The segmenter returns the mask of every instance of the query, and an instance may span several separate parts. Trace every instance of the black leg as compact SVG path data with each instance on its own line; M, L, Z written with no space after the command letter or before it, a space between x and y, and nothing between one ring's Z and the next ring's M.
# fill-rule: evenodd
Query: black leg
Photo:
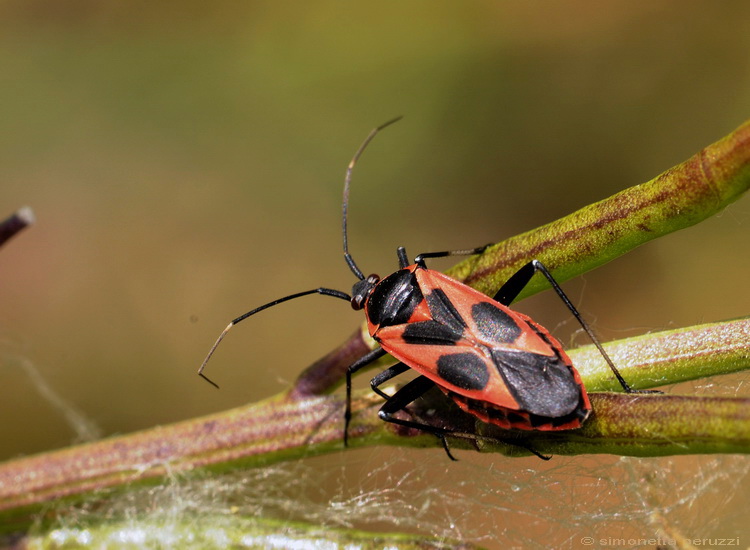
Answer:
M323 287L297 293L280 298L256 308L232 320L219 336L199 368L198 374L208 382L217 388L219 387L216 383L203 374L203 372L209 360L225 336L233 326L253 315L259 312L284 302L308 295L315 294L330 296L342 299L347 301L351 301L351 297L345 293L334 289L322 288Z
M408 405L423 395L435 385L433 381L423 376L419 376L402 387L392 396L388 398L386 402L381 408L379 412L379 417L384 421L411 428L420 430L434 435L440 439L446 453L451 460L455 461L456 459L451 453L445 436L451 432L429 425L396 418L392 415L403 409Z
M410 367L401 362L375 375L370 382L372 390L380 396L387 400L391 397L386 394L378 387L391 379L407 371Z
M523 449L529 452L539 458L545 461L549 461L552 457L547 455L544 455L537 451L533 448L524 442L508 440L503 440L503 442Z
M522 267L512 276L506 281L492 299L508 307L526 286L536 271L534 265L534 261L526 264Z
M351 418L351 402L352 380L352 375L369 364L387 354L382 348L377 348L369 352L349 366L346 373L346 402L345 415L344 438L344 446L348 445L348 429Z
M423 261L427 258L439 258L453 256L466 256L480 254L486 250L492 244L487 244L483 246L471 249L467 249L448 251L421 253L416 257L414 262L420 266L425 267L425 262Z
M404 247L397 247L397 253L399 264L399 268L402 269L409 265L409 261Z
M544 460L548 460L551 458L538 452L524 442L511 439L501 439L492 437L456 432L421 423L396 418L392 415L406 407L435 386L434 382L424 376L419 376L404 386L386 401L379 411L379 417L385 421L406 427L420 430L431 434L439 438L448 457L454 461L458 460L451 453L447 438L451 436L466 439L482 439L515 446L525 450Z
M539 260L532 260L517 271L501 288L494 297L495 300L504 305L508 306L518 295L537 271L541 272L587 334L612 371L625 392L630 393L661 393L654 390L634 390L624 379L606 352L593 331L583 318L546 267Z

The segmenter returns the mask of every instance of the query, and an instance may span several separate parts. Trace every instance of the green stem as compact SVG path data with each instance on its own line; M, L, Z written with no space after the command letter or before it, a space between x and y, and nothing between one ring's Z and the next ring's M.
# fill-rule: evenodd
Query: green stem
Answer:
M0 465L0 525L7 529L24 525L38 506L48 501L80 497L93 491L136 483L155 483L163 477L202 468L218 471L257 466L342 450L343 402L339 395L293 399L287 393L247 406L196 419L15 460ZM591 394L595 415L578 431L529 434L528 441L537 452L557 454L603 453L644 456L693 453L750 452L750 400L653 395ZM617 357L628 358L620 364L623 375L632 380L647 372L644 382L653 376L650 358L667 366L656 378L663 384L686 379L685 371L699 372L701 376L718 375L750 367L747 348L736 343L750 331L750 319L744 319L646 335L606 345ZM376 418L382 400L369 391L356 395L350 436L353 447L381 444L434 447L440 444L433 436L402 432ZM463 416L447 399L437 399L428 406L437 408L437 416L469 436L468 440L455 442L456 448L473 448L475 435L485 449L511 455L528 454L520 448L495 441L508 435L473 422L473 417ZM580 367L584 384L591 388L607 387L608 368L587 347L569 353ZM681 341L674 358L664 351L668 342Z
M516 271L531 259L541 260L561 282L591 270L653 239L693 225L719 212L742 195L750 185L750 120L724 138L702 150L686 161L668 170L650 181L627 189L601 201L587 206L561 219L506 240L490 248L478 259L468 259L447 272L490 296ZM519 297L519 300L549 287L540 277L529 285Z
M670 330L633 337L605 344L606 350L621 372L634 387L645 388L664 385L746 370L750 365L750 317L726 322L710 323L687 328ZM620 386L597 350L591 345L568 352L589 391L620 391Z

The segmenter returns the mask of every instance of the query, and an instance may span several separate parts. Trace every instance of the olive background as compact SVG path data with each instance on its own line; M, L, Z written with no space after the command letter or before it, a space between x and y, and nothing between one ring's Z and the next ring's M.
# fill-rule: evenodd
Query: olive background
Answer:
M430 1L361 3L169 2L0 1L0 216L28 204L39 221L0 250L1 459L70 445L77 434L18 364L30 360L51 389L110 435L186 419L262 399L287 388L299 371L351 334L363 318L340 301L312 296L273 308L235 328L208 366L220 392L194 375L208 348L230 319L274 298L323 285L349 291L354 279L341 258L341 192L346 164L371 128L398 115L405 117L376 138L355 169L350 208L350 247L362 271L386 275L396 268L395 247L405 245L409 253L478 246L525 231L658 175L750 119L750 5L737 1L594 2ZM750 314L746 280L750 271L750 200L747 196L704 223L653 242L564 286L604 340ZM570 347L585 342L562 305L550 294L518 304ZM353 479L373 461L388 459L390 449L345 452L330 458ZM743 377L685 386L692 393L734 395ZM414 451L414 461L445 467L441 451ZM462 464L508 463L506 459L461 454Z

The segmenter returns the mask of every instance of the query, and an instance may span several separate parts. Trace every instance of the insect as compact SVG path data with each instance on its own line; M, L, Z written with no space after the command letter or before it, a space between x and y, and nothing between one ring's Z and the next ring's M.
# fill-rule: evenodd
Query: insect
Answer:
M400 119L394 119L374 129L359 147L347 168L343 191L342 225L344 260L357 279L350 295L338 290L321 287L285 296L256 308L231 321L218 338L198 370L199 375L218 388L203 372L218 345L233 326L265 309L306 295L319 294L349 301L354 310L364 310L369 332L379 346L352 364L346 372L346 405L344 423L344 444L348 444L348 430L351 418L352 375L388 353L399 362L372 378L370 388L386 400L378 412L382 420L433 434L440 439L448 456L453 459L446 438L456 433L438 427L400 418L395 415L435 386L466 412L487 423L507 429L551 431L575 429L581 426L591 412L591 404L579 375L561 345L547 330L527 316L513 310L509 306L538 271L543 275L592 340L625 392L636 393L623 378L593 332L546 267L537 260L532 260L519 269L492 298L426 266L425 259L482 253L489 245L472 249L423 253L410 262L403 246L397 249L399 270L384 278L374 275L365 276L349 253L347 229L349 193L354 165L377 132ZM381 385L411 368L419 375L390 396L379 389ZM527 449L545 459L533 449Z

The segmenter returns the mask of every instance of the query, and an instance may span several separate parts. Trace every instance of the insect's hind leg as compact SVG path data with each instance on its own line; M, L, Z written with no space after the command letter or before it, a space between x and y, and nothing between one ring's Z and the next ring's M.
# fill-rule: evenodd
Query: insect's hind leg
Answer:
M458 460L451 453L447 438L451 436L467 439L482 439L495 441L515 446L525 450L544 460L550 460L549 456L543 455L524 442L511 439L501 439L490 437L459 433L426 424L400 419L393 416L396 412L405 409L408 405L424 395L437 384L424 376L419 376L401 388L392 396L387 396L387 401L380 409L379 416L382 420L406 427L420 430L431 434L439 438L448 457L454 461ZM392 367L393 372L389 373L390 369L383 371L382 375L389 374L383 377L381 383L403 372L399 364Z
M494 296L494 300L508 307L526 286L537 271L541 272L548 281L554 290L585 331L610 368L623 389L627 393L662 393L654 390L635 390L626 382L601 344L598 338L588 324L583 318L547 268L540 261L535 259L529 262L519 269L499 290Z
M530 280L536 271L535 262L543 265L535 260L526 264L513 274L502 286L493 297L494 300L506 306L510 306L520 293L528 284Z

